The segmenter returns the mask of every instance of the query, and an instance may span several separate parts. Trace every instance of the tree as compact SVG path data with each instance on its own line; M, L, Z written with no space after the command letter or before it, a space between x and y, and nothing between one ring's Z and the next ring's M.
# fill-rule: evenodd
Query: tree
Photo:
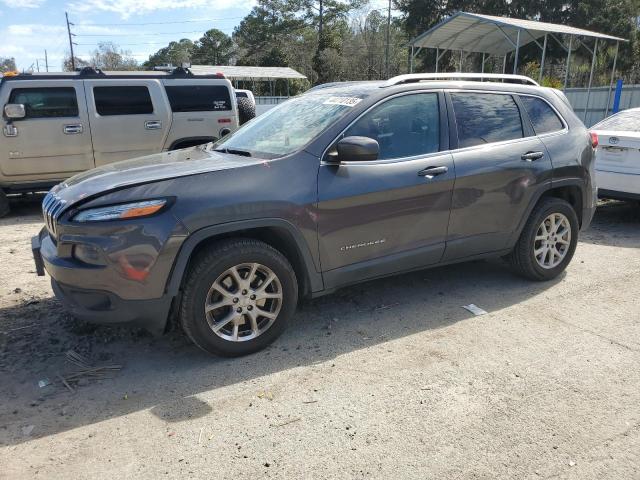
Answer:
M0 73L3 73L9 71L16 71L17 69L16 62L15 64L15 59L11 57L0 57Z
M179 66L183 63L190 62L192 53L195 46L194 42L189 39L180 39L182 40L170 42L168 46L163 48L152 54L149 58L143 65L146 69L151 69L155 66L166 64L171 64L175 66Z
M107 71L118 71L135 70L139 68L138 62L134 58L130 56L130 52L121 50L117 45L112 42L101 42L93 53L89 63L92 67Z
M76 71L86 67L90 66L90 63L76 56L74 56ZM73 71L73 64L71 60L71 56L67 55L63 61L63 71L67 71L69 72Z
M210 65L227 65L231 63L235 55L235 45L229 36L217 29L210 29L196 42L191 54L191 62L195 64Z
M75 57L75 67L77 71L87 67L108 71L127 71L139 69L139 63L130 54L130 52L121 50L118 45L111 42L100 42L88 60ZM70 55L67 55L63 62L63 71L72 71L73 67Z

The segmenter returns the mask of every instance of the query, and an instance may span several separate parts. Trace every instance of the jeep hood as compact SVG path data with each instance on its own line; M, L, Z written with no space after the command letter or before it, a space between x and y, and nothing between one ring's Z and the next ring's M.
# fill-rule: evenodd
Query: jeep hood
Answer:
M216 152L211 149L211 144L186 149L155 154L102 166L79 174L54 187L52 191L69 206L83 199L124 187L153 182L174 178L221 170L232 169L264 163L264 159L255 158Z

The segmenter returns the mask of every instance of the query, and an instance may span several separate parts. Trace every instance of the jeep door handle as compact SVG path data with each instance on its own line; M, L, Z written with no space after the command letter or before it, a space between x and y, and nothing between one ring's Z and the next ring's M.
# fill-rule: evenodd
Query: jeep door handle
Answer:
M83 126L80 124L74 124L72 125L65 125L63 129L64 133L65 134L69 135L76 134L81 134L83 131Z
M428 167L418 172L418 176L426 177L427 179L431 179L438 175L444 174L448 172L448 167L444 166L436 166L432 167Z
M524 154L521 156L521 160L530 162L533 161L540 159L544 156L544 152L532 152L532 151Z
M162 127L162 123L163 122L155 120L157 121L145 121L145 129L150 130L154 130L161 129Z

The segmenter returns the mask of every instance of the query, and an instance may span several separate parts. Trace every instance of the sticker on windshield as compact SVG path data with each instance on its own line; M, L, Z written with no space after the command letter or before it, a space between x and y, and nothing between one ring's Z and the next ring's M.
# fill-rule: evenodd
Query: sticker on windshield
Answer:
M327 105L342 105L344 106L353 107L363 100L357 97L331 97L323 103Z

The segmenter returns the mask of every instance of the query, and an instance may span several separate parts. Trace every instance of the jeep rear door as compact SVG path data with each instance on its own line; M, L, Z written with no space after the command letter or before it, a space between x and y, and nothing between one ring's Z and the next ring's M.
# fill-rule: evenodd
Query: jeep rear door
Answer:
M524 112L524 108L517 97L508 93L469 91L452 91L447 93L451 113L450 122L458 128L451 141L459 148L452 150L456 169L456 176L445 256L445 261L480 254L499 251L508 247L511 240L540 190L551 183L552 166L544 144L535 134Z
M2 106L8 103L24 104L26 112L25 118L9 122L3 119L3 134L0 144L0 169L7 178L16 182L58 180L66 178L77 172L93 168L94 163L87 111L85 103L83 86L81 81L70 79L66 80L31 80L7 81L3 85L0 101Z
M162 150L171 122L171 117L166 96L159 79L105 79L84 80L96 166L159 152Z
M444 249L455 172L451 154L448 150L448 137L443 93L434 91L396 95L379 103L357 119L339 138L350 136L365 136L377 140L380 146L379 160L336 163L329 161L327 154L319 169L318 192L319 201L318 210L319 245L325 286L331 288L366 279L436 263L441 259Z

